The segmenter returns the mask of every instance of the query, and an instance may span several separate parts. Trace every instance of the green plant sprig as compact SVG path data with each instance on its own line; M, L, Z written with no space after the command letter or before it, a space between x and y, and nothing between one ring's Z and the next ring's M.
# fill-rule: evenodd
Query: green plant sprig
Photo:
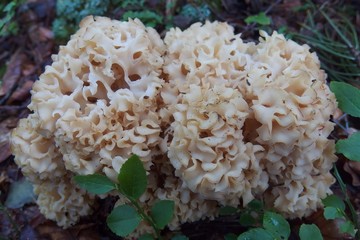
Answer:
M280 240L289 238L291 232L290 225L286 219L281 215L270 210L265 210L264 204L258 200L253 200L248 204L247 208L240 210L239 209L227 206L220 209L220 215L228 215L240 213L239 218L239 222L242 226L247 227L251 227L248 231L241 233L238 237L234 234L227 234L225 237L226 240L255 240L259 239L268 240ZM299 233L300 240L306 240L310 239L315 240L323 240L320 230L315 224L302 224L300 228Z
M126 236L135 230L142 220L146 221L154 230L156 239L162 239L160 232L172 219L174 211L174 202L170 200L159 200L152 206L149 214L144 210L139 202L139 198L143 195L147 187L147 179L146 172L142 163L138 156L132 155L122 166L118 175L118 183L114 183L104 175L96 174L81 176L75 176L74 181L82 188L93 194L105 194L111 191L116 190L130 201L130 205L126 204L114 208L107 218L107 225L113 232L119 236L124 237ZM146 238L150 238L147 234Z
M326 220L343 219L344 221L339 226L340 232L343 233L347 233L354 237L357 231L355 226L357 226L357 222L355 209L353 207L347 194L343 192L345 195L345 201L349 208L351 213L352 213L352 217L351 218L346 214L345 209L346 207L344 202L341 198L336 195L330 195L328 196L324 199L322 201L324 205L324 216ZM338 181L339 181L340 176L337 171L337 169L335 166L335 174ZM347 191L346 190L341 187L343 191Z
M346 221L340 226L340 230L358 238L359 240L360 236L359 231L360 227L357 214L346 189L346 185L342 179L336 165L334 165L334 175L340 186L344 199L343 200L333 194L322 201L325 207L324 212L324 217L327 219L335 219L340 218ZM354 117L360 118L360 89L346 83L334 81L330 83L330 90L334 93L339 104L339 108L346 113ZM360 132L356 132L345 139L338 140L336 144L336 152L342 154L351 161L355 161L360 162ZM348 217L345 211L345 202L352 216Z
M17 10L25 1L23 0L12 0L14 1L10 1L7 3L3 0L0 4L0 37L5 37L11 35L16 35L19 29L19 26L15 18Z

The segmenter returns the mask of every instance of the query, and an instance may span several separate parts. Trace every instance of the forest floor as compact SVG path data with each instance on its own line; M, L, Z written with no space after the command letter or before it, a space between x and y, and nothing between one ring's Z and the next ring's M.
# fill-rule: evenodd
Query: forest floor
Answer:
M21 185L23 177L11 154L9 140L11 130L16 127L18 120L25 117L30 113L27 107L31 97L30 92L33 82L37 80L47 65L52 64L51 55L57 53L59 46L68 36L64 33L57 33L53 31L53 21L61 17L56 11L56 0L28 0L21 3L14 11L11 21L16 23L17 29L0 37L0 105L0 235L5 239L51 239L55 240L66 239L117 239L106 226L105 221L107 215L112 207L113 200L101 200L101 209L92 215L83 219L75 226L65 230L59 227L53 222L44 218L34 202L34 196L28 193L25 197L17 196L20 200L19 207L11 208L3 206L9 199L9 192L25 186ZM334 21L340 22L338 12L342 12L360 34L360 1L328 1L322 0L314 1L312 6L308 1L293 0L275 1L263 1L259 0L247 1L226 0L208 1L166 1L174 5L170 7L164 7L165 1L158 0L151 0L143 3L142 7L154 12L163 19L152 23L162 35L168 26L178 26L183 29L195 21L207 19L225 21L233 25L237 33L242 33L242 38L251 41L256 41L258 37L258 30L263 29L267 31L277 30L284 33L298 41L305 43L304 37L295 38L298 34L311 35L304 25L310 18L314 19L319 32L328 24L324 18L319 17L317 12L319 8L336 9L336 12L329 10L329 14ZM231 217L224 217L211 221L206 220L182 226L182 233L192 239L223 239L225 234L232 232L239 233L245 229ZM340 155L337 164L341 176L347 187L347 193L358 214L360 213L360 164L352 162ZM328 221L324 219L322 211L320 210L308 218L289 221L293 233L290 239L298 239L296 232L302 223L315 223L320 229L325 239L352 239L350 235L339 233L338 221ZM348 131L357 132L360 124L355 118L347 117L344 123L339 121L334 134L341 137L345 124ZM108 16L120 19L129 8L115 8L107 10ZM338 183L333 186L334 193L343 196ZM359 77L348 80L358 86ZM256 16L254 21L244 21L250 16ZM340 40L334 35L334 41ZM265 12L265 16L257 15ZM0 16L5 17L4 11Z

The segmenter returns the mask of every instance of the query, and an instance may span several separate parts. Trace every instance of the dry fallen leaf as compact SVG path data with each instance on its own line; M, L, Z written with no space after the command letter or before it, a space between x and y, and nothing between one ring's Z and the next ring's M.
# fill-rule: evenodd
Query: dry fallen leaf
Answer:
M22 68L23 63L25 62L26 58L25 54L24 54L19 50L13 54L8 64L7 63L7 68L5 73L3 77L3 81L2 85L0 89L0 97L2 97L6 95L10 95L12 90L13 90L21 76Z
M20 239L32 240L36 240L40 238L39 237L36 231L29 225L25 225L21 230Z
M76 238L76 239L83 240L96 240L101 238L101 236L97 233L96 229L96 225L93 223L89 224L83 224L77 225L72 228L71 227L71 231Z
M11 104L14 102L23 102L27 100L30 96L30 91L32 87L34 81L26 80L23 84L14 91L7 102L7 104Z
M26 64L24 64L22 71L23 76L25 76L26 77L31 75L32 73L33 75L36 70L36 66L34 64L28 63Z
M43 224L39 225L36 229L39 234L39 238L40 237L47 239L54 240L75 239L77 238L74 238L69 230L65 230L59 227L53 222L48 220Z
M0 138L0 163L7 159L11 154L9 141L10 135L10 130L8 129L4 129L0 127L0 133L1 131Z
M54 38L54 34L53 34L52 30L44 27L39 27L38 33L39 31L39 37L40 41L46 41L50 39L53 39Z
M342 239L344 240L349 239L353 239L349 234L343 233L340 232L340 226L344 221L344 219L326 220L324 217L323 213L323 209L317 211L307 218L306 217L306 222L312 223L317 225L320 230L322 234L324 239L329 240L337 240Z

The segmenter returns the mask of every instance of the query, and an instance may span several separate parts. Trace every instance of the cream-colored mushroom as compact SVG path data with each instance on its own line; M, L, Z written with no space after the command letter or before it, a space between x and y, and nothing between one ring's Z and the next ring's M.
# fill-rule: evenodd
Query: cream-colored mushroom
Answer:
M34 183L40 209L47 218L55 220L60 226L67 227L73 224L82 216L90 214L94 197L77 188L71 180L72 176L96 173L103 173L115 182L119 171L124 162L133 154L140 156L147 172L149 185L140 202L147 211L157 199L169 199L175 201L175 215L168 228L177 229L182 223L216 217L219 205L245 206L255 198L263 198L267 206L274 208L291 218L306 216L321 206L321 199L331 192L330 187L334 180L330 172L332 165L336 160L334 153L334 141L327 139L334 126L329 120L336 108L336 101L326 84L326 76L315 53L311 53L308 45L300 45L275 32L271 36L262 31L259 43L244 42L229 24L217 22L196 23L184 31L176 28L170 29L163 41L154 29L145 27L138 19L121 22L102 17L89 16L82 21L79 29L65 46L61 46L58 54L53 56L53 62L34 84L30 109L33 113L21 121L12 134L12 149L17 163L25 175ZM142 224L134 236L150 231L148 225ZM119 196L118 205L127 201L123 196Z
M244 205L254 199L254 193L263 192L267 187L268 177L260 165L259 158L263 149L261 146L244 142L242 130L244 122L248 115L248 105L239 91L219 85L212 87L202 87L190 84L190 91L182 95L182 101L175 106L174 121L171 125L172 135L168 154L170 161L176 170L175 174L182 179L188 188L192 191L200 194L203 198L217 200L223 205L227 204L238 205L241 198Z
M294 42L275 32L271 36L261 31L262 37L252 57L254 61L260 63L253 66L245 82L240 83L240 90L244 94L244 98L248 100L251 111L249 122L246 134L251 133L251 137L247 137L253 144L259 144L265 148L265 156L259 161L265 166L265 170L269 175L269 188L267 192L274 197L266 197L265 200L269 206L274 207L289 217L298 217L307 216L321 205L321 199L331 192L330 187L335 180L329 172L336 159L334 141L327 139L333 129L334 124L330 121L330 117L335 111L337 104L333 93L331 93L326 83L326 74L320 68L320 64L316 55L310 52L308 45L301 46Z
M92 211L91 207L90 207L93 203L94 197L87 194L85 190L79 189L75 184L71 182L72 180L67 177L54 181L52 180L44 180L38 183L34 184L34 191L37 196L37 200L36 201L39 207L41 213L47 218L56 221L58 225L66 228L74 224L78 221L80 217L89 215Z
M76 214L79 208L76 203L59 201L66 206L62 209L52 209L46 206L56 200L47 199L53 197L49 185L52 180L54 192L57 188L71 199L76 198L76 188L70 180L59 183L59 179L77 174L85 175L102 172L115 181L120 168L127 158L133 154L140 155L147 170L152 166L152 156L159 153L159 147L161 128L157 111L161 88L164 82L160 77L163 63L164 45L158 33L153 28L146 28L138 19L122 22L102 17L89 16L80 23L80 28L65 46L61 46L58 54L53 56L53 62L33 85L32 100L28 108L34 112L28 119L22 120L18 128L13 131L12 146L16 161L26 175L36 186L39 196L38 204L46 216L57 221L59 225L66 227L75 222L80 215L84 215L86 211ZM65 211L74 213L66 222ZM84 195L84 207L88 198Z

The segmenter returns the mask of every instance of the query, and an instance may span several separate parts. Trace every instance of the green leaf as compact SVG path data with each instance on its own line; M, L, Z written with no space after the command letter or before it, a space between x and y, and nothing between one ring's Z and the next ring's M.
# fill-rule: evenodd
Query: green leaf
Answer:
M123 165L120 170L120 172L118 176L119 184L120 191L128 197L135 199L137 199L145 192L147 185L147 179L146 172L144 168L143 164L137 155L132 155Z
M143 234L145 235L141 235L138 239L139 240L154 240L155 239L153 235L151 234Z
M100 174L92 174L90 175L79 175L74 177L74 181L82 188L93 194L104 194L112 190L116 189L116 185L109 179L105 176Z
M151 213L150 214L155 224L158 229L162 229L170 222L173 217L174 209L174 201L168 200L160 200L153 205L151 209Z
M263 202L256 199L252 200L252 201L248 203L247 207L251 209L256 211L260 211L264 209L264 207Z
M155 27L163 22L163 17L157 13L153 11L147 10L143 10L141 11L126 11L123 15L122 17L124 21L127 21L129 17L130 18L134 19L135 18L139 18L144 24L145 25L149 27Z
M239 221L241 225L246 227L250 226L254 226L257 222L257 220L250 214L252 213L247 212L243 212L240 216Z
M341 153L346 157L351 160L355 161L360 162L360 132L356 132L346 139L340 140L337 141L336 146L336 151L339 153Z
M344 222L344 223L340 225L340 232L343 233L347 233L354 237L356 232L355 229L354 225L351 221L348 221Z
M290 226L286 219L284 217L279 214L272 212L267 211L264 213L263 222L263 227L268 231L276 238L284 239L288 239L290 235L291 229L290 231Z
M321 232L318 227L314 224L302 224L299 231L300 240L323 240L323 238Z
M245 22L248 24L252 23L256 23L262 25L269 25L271 22L270 18L266 16L267 15L263 12L258 13L260 14L250 16L245 19Z
M114 2L116 3L114 4L120 4L121 6L121 8L131 8L142 7L143 9L145 1L143 0L122 0L120 1L119 2L119 3Z
M333 207L325 207L324 210L324 216L326 220L329 220L338 218L342 218L343 216L342 212L337 208Z
M184 17L190 22L203 22L208 19L210 18L211 12L210 8L208 4L210 2L204 3L200 5L200 1L199 4L195 4L189 3L186 4L182 7L180 12L179 15ZM210 1L213 2L215 1Z
M3 12L9 12L13 10L14 10L14 9L16 6L16 2L15 1L11 1L11 2L7 4L3 10Z
M189 238L184 235L180 234L176 235L175 236L170 239L172 240L189 240Z
M224 238L226 240L237 240L237 235L232 233L229 233L225 235Z
M273 235L272 237L271 233L264 229L260 228L253 228L255 229L251 229L248 231L243 233L238 236L237 240L274 240Z
M349 84L342 82L338 82L332 81L330 84L330 88L333 93L334 91L334 93L339 104L339 108L350 115L354 117L360 117L360 90L357 88Z
M4 204L7 208L20 208L24 206L26 204L34 201L35 199L35 195L33 191L33 187L31 183L24 178L25 179L19 180L21 181L13 182L10 186L10 187L6 200Z
M228 206L223 206L225 207L221 207L219 211L219 215L223 216L236 214L238 211L238 209L234 207Z
M340 209L342 211L346 210L345 209L345 204L343 200L339 197L336 195L330 195L328 196L322 200L322 204L323 203L325 207L332 207Z
M124 237L134 231L139 224L141 220L141 217L133 207L128 205L124 205L114 208L110 214L107 219L107 224L108 226L111 230L112 231L119 236Z

